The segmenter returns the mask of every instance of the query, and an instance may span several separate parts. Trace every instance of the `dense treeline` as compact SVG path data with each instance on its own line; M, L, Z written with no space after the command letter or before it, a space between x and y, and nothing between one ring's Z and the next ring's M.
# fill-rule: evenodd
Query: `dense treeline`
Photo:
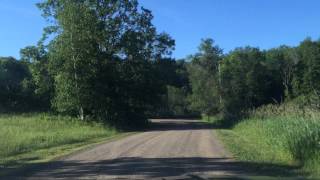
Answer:
M290 101L302 107L320 108L320 90L319 86L320 80L319 68L320 62L320 41L314 41L309 38L307 38L296 47L282 46L268 50L262 50L252 47L245 47L237 48L225 55L219 46L215 45L213 39L204 39L199 47L199 52L190 56L184 61L177 61L177 64L183 64L177 68L177 74L180 79L184 79L181 85L174 88L168 86L167 105L174 114L196 112L207 116L220 115L228 123L232 124L247 115L249 111L266 104L280 104Z
M21 50L21 59L5 58L0 58L0 111L4 112L17 111L54 111L58 113L76 116L80 119L96 119L117 126L129 127L146 125L148 116L162 116L221 115L225 119L235 121L244 116L250 110L263 105L272 103L279 104L286 101L295 101L300 104L319 108L320 86L320 41L305 40L297 47L282 46L278 48L266 50L250 47L237 48L227 54L210 39L203 40L199 48L199 52L183 60L174 61L170 57L175 44L174 40L166 33L158 33L152 23L153 16L150 11L139 6L137 0L106 1L102 0L93 1L89 0L47 0L37 4L44 16L51 24L44 29L44 33L37 46L29 46Z
M28 108L29 104L35 103L35 99L32 97L33 92L31 80L32 76L28 68L28 63L24 62L20 62L11 57L6 58L0 58L0 112L13 111L22 111L27 108Z
M250 47L238 48L227 54L222 54L222 50L210 39L203 40L196 55L189 57L188 71L192 92L188 95L191 105L191 107L206 115L215 115L220 114L225 119L232 120L227 122L233 122L245 116L248 111L266 104L280 104L287 101L293 101L297 104L303 106L308 106L314 108L319 108L320 88L320 76L319 72L320 60L320 41L314 41L309 38L307 38L296 47L281 46L270 50L261 50L257 48Z

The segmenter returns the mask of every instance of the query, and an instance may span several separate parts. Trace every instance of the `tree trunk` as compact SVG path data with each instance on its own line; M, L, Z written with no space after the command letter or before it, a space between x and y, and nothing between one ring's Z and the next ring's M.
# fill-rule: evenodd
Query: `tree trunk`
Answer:
M84 120L84 112L82 107L80 105L79 112L79 118L82 120Z
M73 62L74 78L75 82L76 94L78 102L78 111L79 115L78 113L80 119L83 120L84 120L84 111L80 101L79 88L78 81L77 66L76 62L77 64L77 57L73 54L72 57ZM76 53L73 42L73 34L71 34L71 40L72 44L71 45L72 53L75 53Z

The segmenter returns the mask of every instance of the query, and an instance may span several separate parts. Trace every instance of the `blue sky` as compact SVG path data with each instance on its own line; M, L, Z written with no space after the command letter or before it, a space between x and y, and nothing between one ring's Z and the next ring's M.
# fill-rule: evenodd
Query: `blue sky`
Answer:
M152 10L155 17L154 22L159 32L165 31L170 34L176 41L176 50L173 55L175 58L182 58L188 55L196 52L201 39L209 37L214 39L219 46L227 52L236 47L249 45L265 49L280 46L278 45L285 44L294 46L308 36L317 39L320 37L320 0L271 0L265 1L257 0L140 0L140 4L146 8ZM41 36L45 22L34 4L40 0L0 0L0 56L10 56L19 57L19 49L29 45L34 45Z

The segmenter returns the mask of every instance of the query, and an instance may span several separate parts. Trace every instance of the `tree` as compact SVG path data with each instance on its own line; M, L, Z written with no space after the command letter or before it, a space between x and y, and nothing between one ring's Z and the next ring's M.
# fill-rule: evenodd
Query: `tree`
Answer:
M198 111L204 114L209 115L217 113L219 110L220 103L219 96L219 75L218 77L219 63L222 58L222 51L219 47L214 45L214 41L211 39L206 39L201 42L199 49L199 53L195 55L190 57L192 63L188 67L188 71L191 85L192 89L192 95L190 96L191 106L193 109Z
M304 96L309 100L308 104L312 103L314 107L320 108L320 84L319 86L320 78L320 41L312 41L309 37L302 42L300 44L297 48L298 56L298 61L294 67L293 79L292 84L295 97Z
M272 74L272 78L273 77L275 82L274 86L277 86L278 92L276 96L277 98L275 99L282 101L285 99L289 100L293 98L294 97L293 92L292 82L294 77L294 73L295 67L299 60L298 54L296 49L286 46L280 46L279 48L275 48L267 51L266 54L267 65ZM284 93L282 96L282 92Z
M32 110L34 106L34 102L33 85L31 81L31 75L28 68L28 63L19 61L11 57L6 58L2 57L0 59L0 112L6 112L25 111Z
M245 47L247 48L238 48L233 51L225 57L222 63L221 68L221 79L222 83L221 87L222 91L222 111L224 115L227 119L236 119L244 115L247 110L272 102L274 98L273 90L272 90L274 82L271 74L270 74L266 65L264 53L257 48Z
M48 69L49 69L49 65L48 56L46 52L45 52L43 48L34 46L28 46L20 50L21 60L22 61L28 63L29 70L31 74L32 78L32 83L34 86L34 91L35 97L37 100L37 108L40 109L45 110L49 110L51 105L51 100L53 96L53 78Z
M165 89L165 93L162 94L160 101L158 101L157 106L154 106L148 110L149 116L154 117L173 117L192 116L196 116L199 114L190 109L189 104L188 97L191 92L191 88L189 82L189 77L187 69L188 62L185 62L185 60L178 60L176 61L168 59L166 60L158 61L157 69L158 75L157 79L163 82L162 83L167 85Z
M301 59L304 64L305 68L304 67L303 85L304 83L305 92L309 92L318 94L320 91L320 87L319 83L320 79L320 43L318 42L314 42L309 39L306 39L306 40L302 42L298 48L301 56Z
M92 1L88 0L73 1L61 0L48 0L38 4L44 16L54 24L45 29L44 37L48 37L50 33L54 37L47 47L50 67L49 72L53 75L55 90L53 104L56 109L60 112L77 115L82 119L89 115L109 123L133 126L137 124L146 122L145 112L148 107L156 104L165 86L165 82L158 79L160 73L158 69L159 63L165 58L170 57L171 51L174 47L174 41L165 33L158 34L151 22L153 17L151 11L143 8L140 9L136 0L107 1L103 0Z

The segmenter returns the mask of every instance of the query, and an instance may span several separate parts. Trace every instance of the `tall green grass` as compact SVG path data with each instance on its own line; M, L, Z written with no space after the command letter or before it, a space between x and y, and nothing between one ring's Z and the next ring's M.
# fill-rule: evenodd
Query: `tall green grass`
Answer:
M26 114L22 115L0 115L0 166L6 166L13 163L12 160L16 163L23 158L28 157L39 158L46 158L44 157L35 157L38 155L35 152L61 146L73 144L82 143L97 138L109 137L118 133L115 129L106 127L101 124L84 122L71 117L59 116L44 114ZM49 155L48 153L43 156ZM54 151L49 153L55 153ZM27 153L27 156L23 155Z
M280 106L270 105L251 111L249 117L237 124L231 131L225 130L220 131L220 134L224 140L226 140L228 146L238 159L262 163L266 163L286 165L294 165L301 166L304 172L312 174L316 176L320 176L320 112L312 109L303 108L290 104Z

